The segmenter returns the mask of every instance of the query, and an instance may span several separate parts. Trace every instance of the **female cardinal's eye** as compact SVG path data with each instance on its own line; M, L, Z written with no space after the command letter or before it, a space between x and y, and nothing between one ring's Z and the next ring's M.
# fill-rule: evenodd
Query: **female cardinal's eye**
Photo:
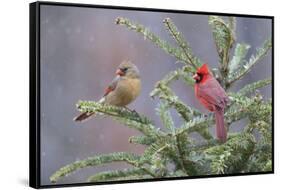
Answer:
M121 70L124 72L125 72L129 69L127 68L122 68Z

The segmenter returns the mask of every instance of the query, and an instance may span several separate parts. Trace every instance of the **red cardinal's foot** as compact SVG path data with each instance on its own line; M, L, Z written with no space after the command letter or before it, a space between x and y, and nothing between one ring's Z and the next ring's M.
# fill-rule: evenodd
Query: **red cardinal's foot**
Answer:
M212 113L210 113L202 115L206 118L215 116L214 115L214 113L210 112Z

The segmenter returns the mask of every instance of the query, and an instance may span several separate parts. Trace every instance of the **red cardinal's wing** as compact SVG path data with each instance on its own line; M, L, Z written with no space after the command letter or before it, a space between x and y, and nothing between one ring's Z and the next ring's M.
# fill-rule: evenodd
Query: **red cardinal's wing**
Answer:
M224 90L220 85L215 78L211 77L209 79L202 84L198 85L197 94L198 97L203 99L206 102L211 105L212 105L216 106L220 108L224 108L226 104L228 99L226 94Z
M110 92L114 91L117 85L119 80L120 80L120 76L116 76L112 81L110 84L105 90L104 96L107 96Z

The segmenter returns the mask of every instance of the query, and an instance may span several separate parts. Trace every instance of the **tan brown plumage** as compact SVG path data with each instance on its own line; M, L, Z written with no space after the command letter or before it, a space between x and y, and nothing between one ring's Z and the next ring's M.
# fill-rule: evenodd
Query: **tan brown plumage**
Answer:
M121 107L125 107L126 106L136 99L139 94L140 94L141 88L141 82L138 68L134 64L129 61L123 61L119 66L116 72L116 76L111 83L106 89L104 95L98 102L103 103ZM78 116L74 118L74 121L83 121L88 118L94 115L96 113L83 113Z

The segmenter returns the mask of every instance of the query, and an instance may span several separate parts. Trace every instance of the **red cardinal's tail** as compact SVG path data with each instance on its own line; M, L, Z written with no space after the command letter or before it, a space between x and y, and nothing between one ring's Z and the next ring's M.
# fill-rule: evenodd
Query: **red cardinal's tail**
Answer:
M224 109L220 109L222 108L215 110L215 114L216 126L216 134L218 139L223 142L226 142L227 138L227 134L226 129L224 125Z
M84 121L96 113L92 112L92 113L85 112L75 117L73 120L76 121L80 122Z

